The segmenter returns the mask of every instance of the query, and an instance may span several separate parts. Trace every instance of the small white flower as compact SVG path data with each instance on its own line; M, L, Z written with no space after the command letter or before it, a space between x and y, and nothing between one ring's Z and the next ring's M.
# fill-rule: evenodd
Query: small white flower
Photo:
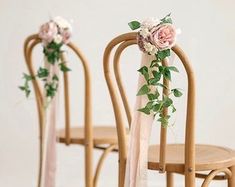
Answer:
M145 28L150 29L155 26L159 24L160 22L160 20L156 18L150 17L152 18L148 18L141 23L141 28Z
M57 16L58 17L53 18L53 20L59 27L63 29L67 29L72 30L71 24L65 19L61 17Z
M143 38L147 38L150 34L149 29L145 28L144 28L142 29L141 29L139 33L140 33L141 36L143 36Z
M54 37L54 41L56 44L60 44L61 43L63 39L61 35L59 34L58 34Z
M156 54L158 50L155 46L148 42L145 42L144 44L144 48L146 51L147 52L151 54L152 55Z

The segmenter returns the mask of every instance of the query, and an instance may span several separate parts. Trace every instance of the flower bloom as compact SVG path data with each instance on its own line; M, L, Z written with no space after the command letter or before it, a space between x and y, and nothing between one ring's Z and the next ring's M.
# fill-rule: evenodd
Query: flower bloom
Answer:
M51 20L57 24L59 28L63 29L67 29L72 30L72 28L69 22L65 19L61 17L57 16L58 17L53 18L53 20Z
M63 29L61 32L62 40L64 44L65 44L69 43L70 37L71 39L71 34L72 34L70 29Z
M141 23L141 28L144 29L148 29L149 30L153 28L153 27L158 25L160 22L158 19L154 18L149 18L145 20Z
M175 44L176 38L176 30L172 24L171 24L165 23L167 24L161 24L156 27L154 27L151 31L150 40L152 44L156 46L159 50L169 49L170 48Z
M57 26L54 22L50 21L51 22L48 22L44 24L40 27L39 34L39 38L41 38L44 44L45 45L46 45L53 41L53 40L56 36L58 32L58 30Z
M41 38L44 45L45 46L46 46L52 42L54 42L57 44L61 44L61 43L65 44L69 43L70 37L71 39L72 28L68 21L60 17L55 17L55 18L48 22L44 24L40 27L39 34L39 38Z

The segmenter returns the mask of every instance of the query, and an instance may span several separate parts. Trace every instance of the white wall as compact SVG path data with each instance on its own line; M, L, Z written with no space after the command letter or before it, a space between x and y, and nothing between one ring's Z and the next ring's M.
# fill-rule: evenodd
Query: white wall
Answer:
M177 26L181 28L182 32L178 42L187 53L192 62L197 79L197 142L228 146L235 149L235 124L234 120L235 104L234 64L235 54L234 50L235 36L235 2L231 0L196 0L163 1L157 0L142 1L136 0L106 0L100 1L82 0L78 1L50 0L42 0L38 1L26 0L17 1L11 0L0 0L0 23L1 27L0 42L0 151L0 186L9 187L32 187L36 185L37 165L37 117L33 97L29 100L24 99L24 95L18 90L17 86L22 83L21 76L26 69L23 58L22 47L24 39L30 34L37 32L40 24L48 20L49 15L54 16L58 15L74 20L74 35L73 40L84 52L90 62L93 78L94 121L98 124L113 124L114 120L110 101L102 70L102 54L105 46L110 39L119 34L130 31L126 23L134 19L141 19L151 16L161 17L171 12ZM58 187L68 187L83 186L83 149L79 146L66 147L58 144ZM112 154L107 161L101 176L100 187L106 187L117 186L117 154ZM136 73L139 63L139 57L133 57L131 52L137 50L133 47L124 58L128 68L123 69L129 84L128 90L130 96L134 94ZM170 137L171 141L176 142L183 140L182 125L184 112L178 112L176 118L176 126L171 130ZM81 97L75 98L82 88L78 81L72 81L72 85L75 89L72 95L74 109L82 101ZM164 186L164 177L155 172L151 172L149 179L152 186ZM78 111L73 111L73 122L81 122L82 112L79 108ZM71 65L75 79L81 72L81 65ZM175 80L180 80L177 86L184 88L184 74L181 67L182 72ZM178 111L183 111L184 98L177 102ZM179 177L177 181L178 186L182 186L183 178ZM219 182L217 186L226 186L224 182ZM156 142L154 135L151 142ZM96 158L101 153L96 151ZM153 131L157 134L156 126ZM71 56L71 61L75 58ZM134 97L130 101L133 103Z

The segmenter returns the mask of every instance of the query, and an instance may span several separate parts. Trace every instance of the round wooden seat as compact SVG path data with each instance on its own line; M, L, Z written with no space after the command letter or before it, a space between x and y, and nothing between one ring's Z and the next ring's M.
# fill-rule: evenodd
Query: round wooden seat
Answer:
M235 160L235 151L228 148L210 145L196 145L196 171L201 171L212 170L229 167L234 164ZM184 145L182 144L169 144L166 148L166 170L172 172L177 172L181 173L184 172L184 162L185 164L184 155ZM153 145L149 147L148 165L149 169L155 170L159 170L159 145Z
M98 126L93 128L93 137L94 145L109 144L117 144L117 132L115 127L103 126ZM71 142L73 144L84 144L84 128L73 127L72 126L70 130ZM65 129L59 129L57 132L57 138L59 142L64 143L65 143L66 139L65 138Z

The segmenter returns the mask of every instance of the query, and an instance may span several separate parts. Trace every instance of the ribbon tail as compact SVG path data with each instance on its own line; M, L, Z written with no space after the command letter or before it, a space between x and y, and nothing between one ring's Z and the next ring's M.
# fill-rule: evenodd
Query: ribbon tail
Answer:
M138 111L137 110L145 106L148 101L146 96L137 96L135 105L134 110L134 117L132 123L131 122L129 149L128 147L129 152L128 152L126 168L125 183L125 187L147 187L147 175L148 167L147 169L148 155L148 151L150 134L152 126L154 119L153 115L147 115ZM143 54L142 57L141 66L149 66L151 61L155 58L154 57L146 54ZM141 74L138 81L138 91L145 82L145 80Z

